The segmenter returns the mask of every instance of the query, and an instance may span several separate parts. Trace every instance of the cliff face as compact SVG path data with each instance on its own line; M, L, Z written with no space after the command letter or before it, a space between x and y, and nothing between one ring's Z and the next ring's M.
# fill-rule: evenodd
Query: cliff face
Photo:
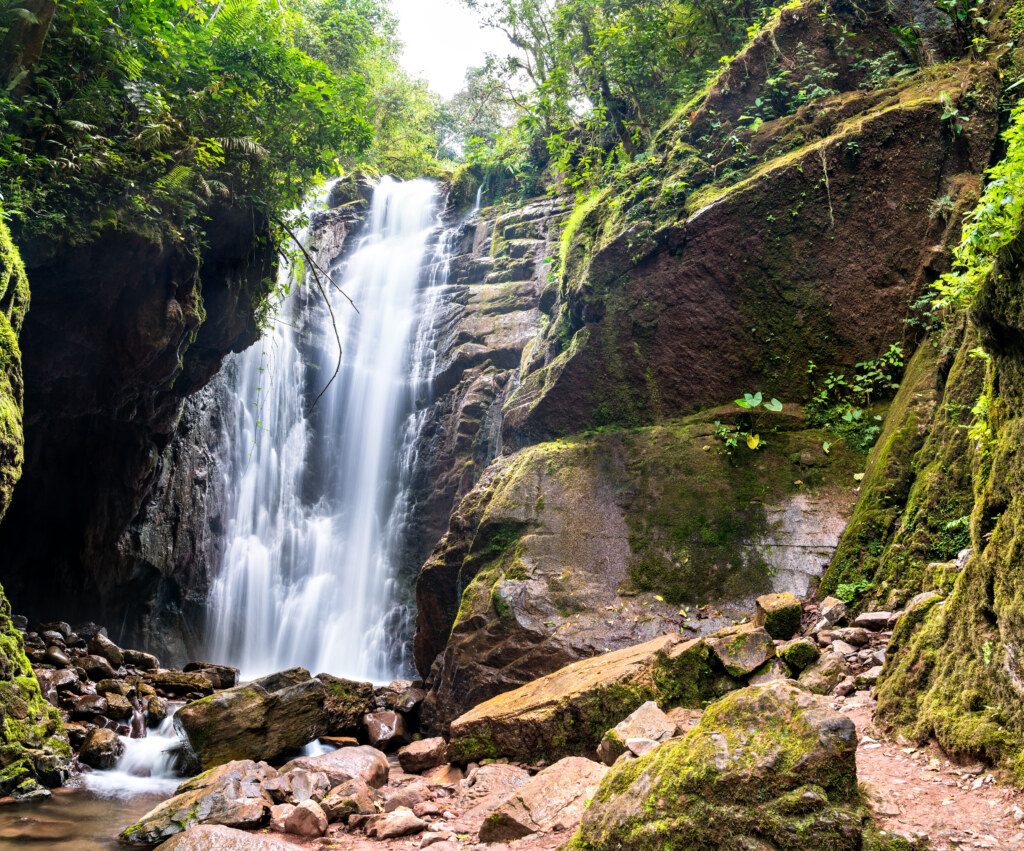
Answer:
M39 781L52 786L61 784L66 776L70 751L59 711L44 700L25 651L22 635L12 622L10 605L4 591L0 587L0 795L31 795L39 786ZM29 306L30 294L24 267L2 218L0 218L0 518L5 514L11 499L11 490L20 477L23 457L23 386L21 356L18 338Z
M174 441L184 399L202 388L218 370L225 355L251 344L258 334L257 313L275 273L275 256L264 221L241 209L222 208L212 211L206 244L199 253L186 246L162 246L129 234L109 234L91 244L58 250L31 247L25 258L34 286L34 308L22 331L26 389L26 473L0 531L0 545L6 554L3 577L20 609L35 616L105 620L120 627L124 638L164 642L163 622L176 619L196 582L187 574L190 550L167 550L173 539L202 537L198 530L164 530L163 541L123 538L156 482L177 476L178 495L204 491L201 468L179 469L172 454L160 459ZM177 520L201 524L187 500L172 510Z
M424 565L418 581L417 664L431 687L425 714L439 728L477 702L562 665L669 630L714 628L690 611L715 612L776 586L806 594L830 561L829 588L852 550L853 530L838 542L854 503L856 447L787 417L811 399L815 377L849 369L899 343L912 352L923 333L907 321L912 305L948 267L964 214L975 202L996 137L999 78L995 66L980 62L911 68L893 34L896 12L865 13L844 3L809 2L785 8L659 136L652 157L634 162L613 185L579 203L566 221L539 302L543 316L502 405L502 449L520 450L495 462L455 511L447 534ZM923 353L914 359L868 469L865 491L886 466L900 467L902 476L875 512L862 495L851 529L899 524L898 500L911 492L916 453L925 446L932 469L963 478L963 465L950 464L960 432L925 437L947 374L976 374L966 354L956 363ZM757 389L792 404L778 421L761 422L767 445L752 452L751 468L723 461L721 440L737 410L715 407ZM950 522L957 507L922 495L919 508L933 534ZM930 31L932 58L943 57L941 32ZM940 541L943 558L959 537L953 530ZM929 547L918 535L900 546Z
M641 424L705 407L759 387L789 402L807 398L809 361L826 370L871 358L905 335L904 318L912 301L943 269L943 247L958 235L936 208L971 204L995 139L996 69L981 64L939 65L891 79L883 73L898 51L886 13L865 17L843 3L810 3L786 9L727 67L703 97L683 107L658 138L654 155L575 210L561 244L561 278L550 294L550 323L524 366L522 383L504 406L506 441L519 445L604 424ZM801 94L816 84L826 94L803 103ZM779 95L779 74L796 92ZM960 117L951 124L946 104Z

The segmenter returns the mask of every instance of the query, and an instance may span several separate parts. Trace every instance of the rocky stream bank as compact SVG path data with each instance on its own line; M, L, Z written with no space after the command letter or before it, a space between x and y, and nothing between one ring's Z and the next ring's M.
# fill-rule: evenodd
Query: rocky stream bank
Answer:
M870 725L873 694L893 632L935 601L922 594L902 611L853 614L835 597L809 603L784 593L761 596L749 616L699 639L673 634L579 662L486 701L454 721L443 738L424 725L419 711L426 694L419 683L400 680L381 687L294 668L238 685L238 670L213 663L193 662L181 670L164 668L154 655L116 646L97 625L16 623L46 700L61 712L74 757L50 782L86 783L119 768L144 774L154 767L124 761L135 742L173 726L177 734L165 760L179 780L172 794L131 825L120 825L121 844L168 849L407 848L610 849L727 847L744 848L1016 848L1024 841L1019 798L978 765L956 765L935 750L901 739L889 741ZM60 843L76 835L74 821L28 813L14 823L4 823L0 808L0 841L47 836L59 847L103 847ZM46 798L51 792L33 780L6 789L24 802Z

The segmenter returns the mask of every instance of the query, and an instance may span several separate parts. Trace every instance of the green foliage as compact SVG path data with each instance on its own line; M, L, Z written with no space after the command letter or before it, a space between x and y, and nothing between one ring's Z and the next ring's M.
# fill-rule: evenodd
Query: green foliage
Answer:
M864 578L861 578L854 581L837 585L834 594L838 598L847 604L853 604L862 596L874 589L874 583Z
M762 5L744 0L716 4L703 0L601 0L463 0L480 13L486 23L507 33L515 51L510 57L494 57L470 75L466 91L457 98L459 118L453 128L492 192L534 193L547 172L566 186L581 191L600 182L609 172L625 167L645 149L679 102L698 92L722 55L733 51L748 37L750 24L762 18Z
M992 274L999 252L1018 235L1021 219L1024 214L1024 102L1019 102L1012 111L1009 126L1003 136L1006 147L1006 156L988 171L989 181L977 206L966 218L960 243L954 251L953 270L940 278L934 286L938 294L937 306L963 307L970 304L983 282Z
M54 235L81 242L108 228L134 230L155 238L194 238L205 208L215 199L249 203L275 214L298 207L302 195L322 173L353 166L372 153L383 163L388 157L378 149L396 136L381 118L402 98L382 99L395 51L390 15L383 0L131 0L114 5L102 0L67 0L60 5L25 95L0 94L0 189L13 226L21 238ZM405 111L396 119L415 127L423 116Z
M714 435L723 444L723 451L730 455L742 444L752 451L764 448L767 444L760 435L766 424L759 412L780 413L783 409L783 403L774 397L765 403L761 390L753 394L745 393L743 397L735 400L734 404L745 412L735 424L728 425L716 420L714 424Z
M815 385L813 396L805 407L809 423L816 427L824 427L845 438L852 444L866 451L872 447L881 432L882 418L880 414L871 414L868 409L876 402L893 396L898 389L905 364L902 348L899 344L893 344L879 358L857 363L852 374L830 372ZM808 374L813 376L818 368L813 362L808 365Z

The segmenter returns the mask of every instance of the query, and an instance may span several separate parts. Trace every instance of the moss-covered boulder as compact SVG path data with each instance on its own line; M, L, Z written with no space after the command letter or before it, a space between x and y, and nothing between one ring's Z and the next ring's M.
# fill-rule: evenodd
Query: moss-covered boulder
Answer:
M432 682L424 716L439 729L478 703L583 658L644 642L681 626L692 636L709 633L751 614L756 596L773 590L804 594L834 549L854 497L849 486L861 458L821 431L806 428L794 406L765 417L762 448L726 454L715 423L735 423L741 410L730 406L636 431L613 429L533 446L496 461L454 514L448 533L423 568L417 583L418 625L415 654L421 671ZM694 618L689 609L712 602L723 617ZM828 455L821 448L826 439L834 443Z
M828 848L832 851L859 851L870 820L858 797L855 756L857 740L853 722L792 685L775 682L735 692L708 707L699 723L685 736L665 743L644 757L612 769L601 785L570 847L574 851L622 851L645 848L670 848L674 851L751 848L786 849Z
M764 628L773 639L787 640L793 637L800 629L803 611L801 601L793 593L784 592L776 594L763 595L756 600L755 624Z
M662 706L699 706L712 695L714 677L705 643L699 639L687 641L669 634L640 645L577 662L519 688L485 701L454 721L450 729L449 758L458 763L490 758L511 757L521 760L540 759L555 760L567 755L592 753L608 730L651 699Z
M326 732L328 717L325 709L326 691L323 683L300 667L268 676L187 704L175 714L175 726L186 738L201 768L205 770L233 760L272 760L302 747Z
M327 733L333 735L357 737L363 733L363 716L375 709L374 688L373 683L349 680L322 673L316 676L324 685L326 693L324 707L327 718Z

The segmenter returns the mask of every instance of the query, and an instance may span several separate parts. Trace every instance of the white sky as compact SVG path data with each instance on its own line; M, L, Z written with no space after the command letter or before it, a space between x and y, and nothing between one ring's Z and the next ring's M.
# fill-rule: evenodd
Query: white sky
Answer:
M474 15L458 0L390 0L391 6L399 21L399 36L405 45L403 64L410 73L426 79L432 89L447 98L453 95L462 88L466 69L481 64L486 52L506 53L508 44L503 35L494 30L482 28Z

